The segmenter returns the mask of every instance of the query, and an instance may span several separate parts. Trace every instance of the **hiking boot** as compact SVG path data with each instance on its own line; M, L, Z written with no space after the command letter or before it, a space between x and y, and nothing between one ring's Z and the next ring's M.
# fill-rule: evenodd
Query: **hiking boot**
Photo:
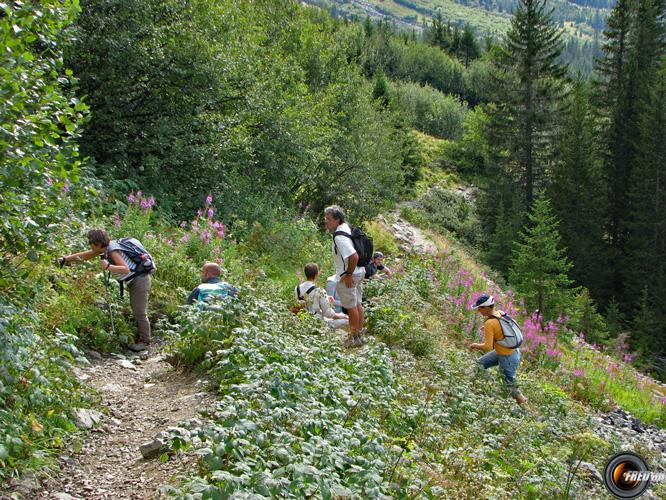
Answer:
M139 352L144 351L148 349L148 345L142 342L132 344L128 346L128 349L134 352Z
M527 402L527 398L524 395L520 394L519 395L515 397L517 404L522 406L524 404Z
M367 343L367 341L360 332L358 334L354 336L354 342L356 346L361 346Z

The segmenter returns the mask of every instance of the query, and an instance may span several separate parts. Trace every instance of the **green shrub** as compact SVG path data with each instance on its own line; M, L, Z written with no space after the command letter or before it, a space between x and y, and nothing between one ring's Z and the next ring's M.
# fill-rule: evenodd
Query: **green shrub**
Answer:
M78 380L72 371L75 361L85 361L75 344L75 337L58 330L48 330L41 328L39 318L31 309L17 307L6 302L0 297L0 351L1 355L0 372L0 426L3 430L0 436L0 479L7 479L27 467L37 467L49 460L49 451L57 451L64 445L67 434L75 430L75 425L69 420L69 413L73 407L86 405L81 393Z
M472 246L476 246L480 237L481 226L474 204L467 200L463 195L451 190L447 190L439 188L433 188L419 198L418 202L433 228L449 231Z
M403 114L411 125L421 131L439 138L458 139L462 137L463 123L467 109L466 104L455 97L444 94L428 86L423 87L414 83L393 83L391 91L391 98L392 106Z

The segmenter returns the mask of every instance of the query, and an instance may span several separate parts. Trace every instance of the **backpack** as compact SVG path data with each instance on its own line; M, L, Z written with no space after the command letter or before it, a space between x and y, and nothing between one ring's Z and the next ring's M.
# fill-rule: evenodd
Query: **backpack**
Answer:
M373 250L373 243L372 238L368 236L358 227L353 227L351 230L351 234L343 231L336 231L333 235L335 246L335 236L344 236L351 239L355 250L359 257L359 261L357 262L357 266L365 267L367 265L372 261ZM337 255L337 245L334 249Z
M301 301L305 299L305 296L300 294L300 285L297 285L295 290L298 300L302 300ZM308 296L316 287L317 286L313 285L304 293Z
M238 291L235 287L225 282L219 282L217 283L202 283L197 287L199 291L197 298L198 303L200 309L209 308L220 310L224 308L219 304L215 304L215 298L224 301L236 296Z
M119 282L126 282L134 278L139 275L148 273L152 274L155 270L154 262L152 257L138 240L134 238L121 238L115 241L119 249L136 265L135 269L126 275L118 279Z
M504 347L513 349L518 347L524 342L524 337L520 328L514 319L504 312L500 317L493 316L493 318L498 320L505 338L495 342Z

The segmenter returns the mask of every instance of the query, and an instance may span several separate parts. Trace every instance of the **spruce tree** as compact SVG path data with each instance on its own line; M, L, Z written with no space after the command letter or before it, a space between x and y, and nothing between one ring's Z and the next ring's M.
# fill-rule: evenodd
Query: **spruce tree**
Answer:
M549 192L554 214L560 221L560 233L573 265L570 275L578 284L587 286L596 298L606 303L610 298L606 295L608 274L605 258L604 226L606 209L606 194L605 183L602 177L601 160L595 146L594 123L588 97L588 86L580 78L573 86L569 117L564 131L560 161L553 167L552 180Z
M510 285L525 299L525 306L529 312L539 310L544 320L556 318L563 313L570 300L572 283L567 274L572 265L566 256L565 249L561 247L558 228L559 224L552 212L549 201L544 197L535 201L529 217L529 223L520 231L519 240L514 243L509 276Z
M564 88L563 79L566 69L558 62L562 49L561 32L554 24L551 17L552 10L547 10L545 0L520 0L519 6L502 46L493 48L491 54L495 68L491 102L485 110L489 117L485 133L488 146L488 186L480 198L480 214L484 223L483 234L490 236L496 233L497 210L499 201L503 202L505 211L522 226L533 201L536 190L547 185L546 172L551 168L557 156L557 140L564 103ZM486 249L492 243L486 242Z
M660 78L651 92L651 97L641 117L640 136L636 161L632 172L631 189L629 194L630 206L630 217L628 223L628 232L627 257L622 268L627 298L638 296L643 289L655 306L655 314L662 320L666 320L666 217L663 213L666 209L666 133L666 69L661 71Z

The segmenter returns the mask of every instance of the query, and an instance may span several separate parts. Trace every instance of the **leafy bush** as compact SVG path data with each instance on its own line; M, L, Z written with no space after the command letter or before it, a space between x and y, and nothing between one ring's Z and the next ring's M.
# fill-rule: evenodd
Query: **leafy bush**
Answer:
M80 164L77 141L80 126L85 118L87 108L73 93L76 81L71 70L65 69L62 58L62 47L71 37L69 27L78 13L78 3L67 0L46 0L40 3L5 3L1 4L0 29L4 35L3 50L0 56L0 112L3 122L0 138L0 162L3 166L0 172L0 213L4 222L0 227L0 251L25 254L33 262L38 259L38 253L50 246L53 233L52 222L64 217L67 194L78 179ZM6 259L0 259L3 267L9 263Z
M424 86L414 83L393 83L391 87L391 105L405 116L410 124L417 129L439 138L458 139L462 137L463 123L467 109L467 105L454 96L446 95L429 86Z
M373 221L366 224L365 227L367 233L373 240L373 244L375 251L380 251L385 254L394 255L398 254L399 250L395 240L391 231L378 221Z
M213 423L191 430L204 441L205 448L198 451L202 456L201 477L187 481L179 488L168 487L165 491L174 496L198 493L207 496L254 495L271 496L313 495L325 497L358 495L370 498L401 494L408 485L399 480L406 471L419 474L412 466L402 465L395 475L392 470L395 457L386 449L387 437L381 429L381 415L388 412L395 396L390 358L382 347L365 347L363 356L343 355L336 339L323 334L324 330L310 317L297 318L286 312L286 304L273 297L267 301L248 294L241 299L243 314L234 316L239 323L234 327L226 323L220 326L214 315L199 315L196 330L186 326L175 333L177 346L192 346L202 338L211 339L206 365L218 384L222 397L211 417Z
M59 330L49 331L41 329L39 319L31 309L14 307L0 298L0 350L1 354L0 373L0 426L3 430L0 440L0 478L8 478L27 466L41 465L49 458L45 450L57 450L63 446L67 434L76 428L69 418L69 412L73 407L84 405L78 381L72 372L74 363L84 361L79 350L75 346L75 338Z
M428 219L430 226L436 229L449 231L473 247L479 242L481 228L474 204L468 201L463 195L451 190L447 190L439 188L433 188L419 198L418 202L421 206Z

